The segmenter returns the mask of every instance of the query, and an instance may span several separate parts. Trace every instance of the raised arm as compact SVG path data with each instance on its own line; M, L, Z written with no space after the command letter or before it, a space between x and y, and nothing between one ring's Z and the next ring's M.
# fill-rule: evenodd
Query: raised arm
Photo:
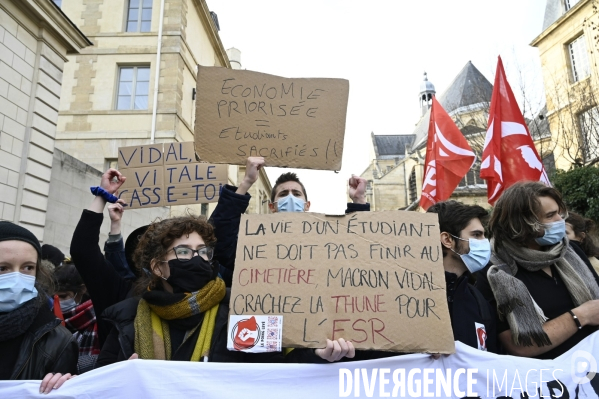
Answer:
M72 238L70 252L73 260L86 286L98 318L98 337L102 346L108 334L110 326L102 320L100 316L106 308L126 298L131 286L130 282L121 277L107 261L101 251L99 246L100 230L103 220L103 211L107 201L96 195L88 209L84 210ZM126 179L119 172L110 168L106 173L102 174L101 187L113 195Z
M370 205L367 201L366 194L367 181L364 178L354 175L353 174L348 183L349 189L349 195L352 201L352 202L347 204L347 208L345 213L349 213L359 211L370 211Z
M108 211L111 222L109 235L104 247L104 253L107 260L119 274L125 279L132 280L136 277L126 259L125 250L123 239L121 232L121 220L124 213L124 206L120 203L116 203L108 205Z
M221 267L221 274L227 286L231 285L232 272L234 267L239 228L241 216L247 209L251 197L247 192L258 178L260 169L264 164L264 159L260 157L251 157L247 159L246 168L246 172L243 180L237 188L229 185L225 186L222 191L216 208L211 216L210 221L214 228L217 241L214 253L214 259L220 263Z

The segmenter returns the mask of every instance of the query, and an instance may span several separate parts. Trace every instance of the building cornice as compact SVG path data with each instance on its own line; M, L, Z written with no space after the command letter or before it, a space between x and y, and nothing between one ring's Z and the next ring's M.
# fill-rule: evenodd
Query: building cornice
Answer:
M209 39L214 49L217 56L225 67L231 69L231 65L228 57L222 43L215 24L211 16L207 5L205 0L194 0L192 1L198 12L207 31Z
M60 9L50 0L13 0L12 3L24 12L43 22L43 27L56 35L58 40L64 43L67 48L67 52L72 52L79 53L83 48L93 44ZM39 39L39 32L31 32L35 37Z
M584 5L590 2L592 0L582 0L573 7L565 13L533 40L530 44L530 46L536 47L548 36L553 32L561 25L569 19L573 17L576 13L582 9Z

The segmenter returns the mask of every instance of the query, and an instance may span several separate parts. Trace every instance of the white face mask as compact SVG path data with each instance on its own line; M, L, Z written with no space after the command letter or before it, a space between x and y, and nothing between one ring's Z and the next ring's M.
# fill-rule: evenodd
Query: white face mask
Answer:
M9 312L18 308L26 302L38 296L38 293L35 287L35 276L28 275L18 272L4 273L0 275L0 312Z
M489 262L491 255L490 241L486 238L480 240L471 238L467 240L453 236L453 237L463 241L469 241L469 252L466 254L459 254L452 249L453 252L459 255L469 271L473 273L483 269Z

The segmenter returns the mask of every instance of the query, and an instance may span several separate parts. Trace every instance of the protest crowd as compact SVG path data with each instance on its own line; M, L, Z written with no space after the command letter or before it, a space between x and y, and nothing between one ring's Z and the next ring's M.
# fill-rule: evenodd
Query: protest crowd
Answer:
M0 221L0 380L38 380L40 395L59 390L69 379L123 362L142 360L231 363L238 364L241 375L247 363L337 364L367 361L426 352L427 360L453 355L456 341L477 351L543 360L560 357L596 332L599 326L599 250L594 222L569 210L561 194L550 183L499 61L479 177L486 180L490 210L449 199L461 179L473 168L476 157L462 133L433 96L419 211L390 211L389 222L383 225L384 212L372 212L367 199L367 179L352 174L348 181L346 218L357 217L341 227L324 219L302 225L304 229L352 233L355 241L368 241L366 221L357 221L358 216L378 214L376 229L389 243L434 230L434 247L425 245L418 260L409 244L392 248L371 241L368 262L403 267L403 281L395 271L398 284L419 292L410 298L389 284L388 273L357 267L328 271L326 288L314 284L312 271L329 267L317 259L309 270L283 270L278 263L268 270L268 259L240 285L240 263L263 255L265 244L240 251L240 241L265 230L261 224L249 233L246 214L251 198L249 192L266 166L305 167L306 158L313 157L312 169L340 170L349 82L336 79L280 81L271 76L273 85L234 84L230 69L198 66L198 104L205 100L201 83L226 98L210 109L229 118L241 116L237 96L265 96L276 87L271 102L250 102L244 113L262 111L273 118L278 111L306 118L303 129L323 132L308 143L288 143L286 134L273 148L236 141L265 139L231 127L219 131L218 139L236 140L225 144L207 135L195 137L196 156L170 142L119 148L119 168L108 168L91 191L89 206L82 210L67 255L49 243L41 244L32 231L8 221ZM235 313L241 285L280 282L279 290L304 285L317 293L308 300L310 313L322 312L321 294L333 284L369 287L368 296L337 295L326 298L337 310L368 315L359 320L332 320L332 334L315 341L306 340L307 328L293 321L300 298L292 303L278 296L287 331L303 332L303 340L274 350L254 350L243 342L257 340L246 319L231 327L231 316L276 316L266 311L266 297L245 295L244 312ZM307 215L311 207L308 191L296 173L286 171L277 178L268 198L269 220L293 219L290 215ZM138 207L206 203L213 199L219 201L209 218L188 213L136 227L125 240L121 223L136 203ZM413 334L422 333L447 314L450 320L430 335L444 342L422 342L426 337L406 337L405 343L391 340L382 318ZM358 243L326 244L328 259L356 259ZM226 183L229 160L245 163L245 174L237 187ZM334 116L335 135L307 124L325 111ZM312 260L313 244L292 233L286 257L291 258L293 244ZM278 105L277 101L295 93L314 107ZM382 310L382 286L395 297L396 314ZM111 230L105 243L99 239L106 208ZM444 282L418 267L424 264L443 270ZM238 81L256 79L251 71L238 71ZM511 158L503 157L504 169L497 153L501 147ZM286 119L283 130L294 128L295 120ZM508 152L502 139L513 141ZM428 288L429 298L416 297ZM197 126L212 121L207 116ZM433 260L436 247L440 256Z
M148 359L247 363L264 362L318 363L372 359L397 355L392 352L355 350L352 342L339 337L320 349L293 349L259 354L226 349L226 327L240 218L249 204L248 190L256 180L264 158L248 158L246 175L239 187L225 186L210 220L191 215L157 221L134 232L124 244L120 229L121 218L127 215L121 199L110 205L111 233L101 252L99 236L107 195L116 194L126 178L114 168L104 172L99 187L107 194L95 196L88 209L84 209L72 240L70 258L48 244L42 247L31 231L9 222L0 222L0 379L42 380L40 391L46 394L80 373L130 359ZM599 278L590 260L595 255L592 232L577 228L585 219L569 213L558 191L539 182L519 182L504 191L490 216L483 208L449 200L436 203L427 210L438 215L447 297L454 339L472 347L496 353L545 359L555 358L597 330L599 323ZM283 173L277 180L271 194L271 212L309 212L310 205L305 187L294 173ZM354 176L348 181L351 200L345 213L370 211L365 198L366 180ZM482 326L474 334L473 323Z

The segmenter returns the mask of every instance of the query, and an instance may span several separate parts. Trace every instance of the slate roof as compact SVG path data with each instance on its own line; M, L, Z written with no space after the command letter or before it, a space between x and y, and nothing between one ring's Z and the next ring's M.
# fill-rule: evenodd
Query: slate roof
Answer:
M562 0L547 0L542 31L544 31L556 21L560 18L563 13L564 9L563 8L563 4Z
M448 113L450 113L464 107L472 106L481 103L490 103L492 95L493 86L475 66L469 61L452 82L449 87L442 95L438 97L438 101ZM419 147L425 143L428 132L428 128L430 117L430 108L417 124L413 133L416 137L414 146Z
M444 93L438 97L438 100L445 110L449 113L463 108L481 103L490 103L492 94L493 86L475 66L469 61L458 74ZM398 157L403 158L405 155L405 149L407 145L412 150L425 145L428 134L428 130L430 117L430 108L417 124L412 134L408 135L372 135L376 156L379 159L390 159Z
M469 61L456 77L445 92L440 96L439 101L446 111L449 113L459 108L484 102L490 103L493 89L493 86L475 66Z
M405 135L376 135L372 134L372 138L376 156L377 159L383 159L404 158L407 147L409 152L413 143L414 145L415 134Z

